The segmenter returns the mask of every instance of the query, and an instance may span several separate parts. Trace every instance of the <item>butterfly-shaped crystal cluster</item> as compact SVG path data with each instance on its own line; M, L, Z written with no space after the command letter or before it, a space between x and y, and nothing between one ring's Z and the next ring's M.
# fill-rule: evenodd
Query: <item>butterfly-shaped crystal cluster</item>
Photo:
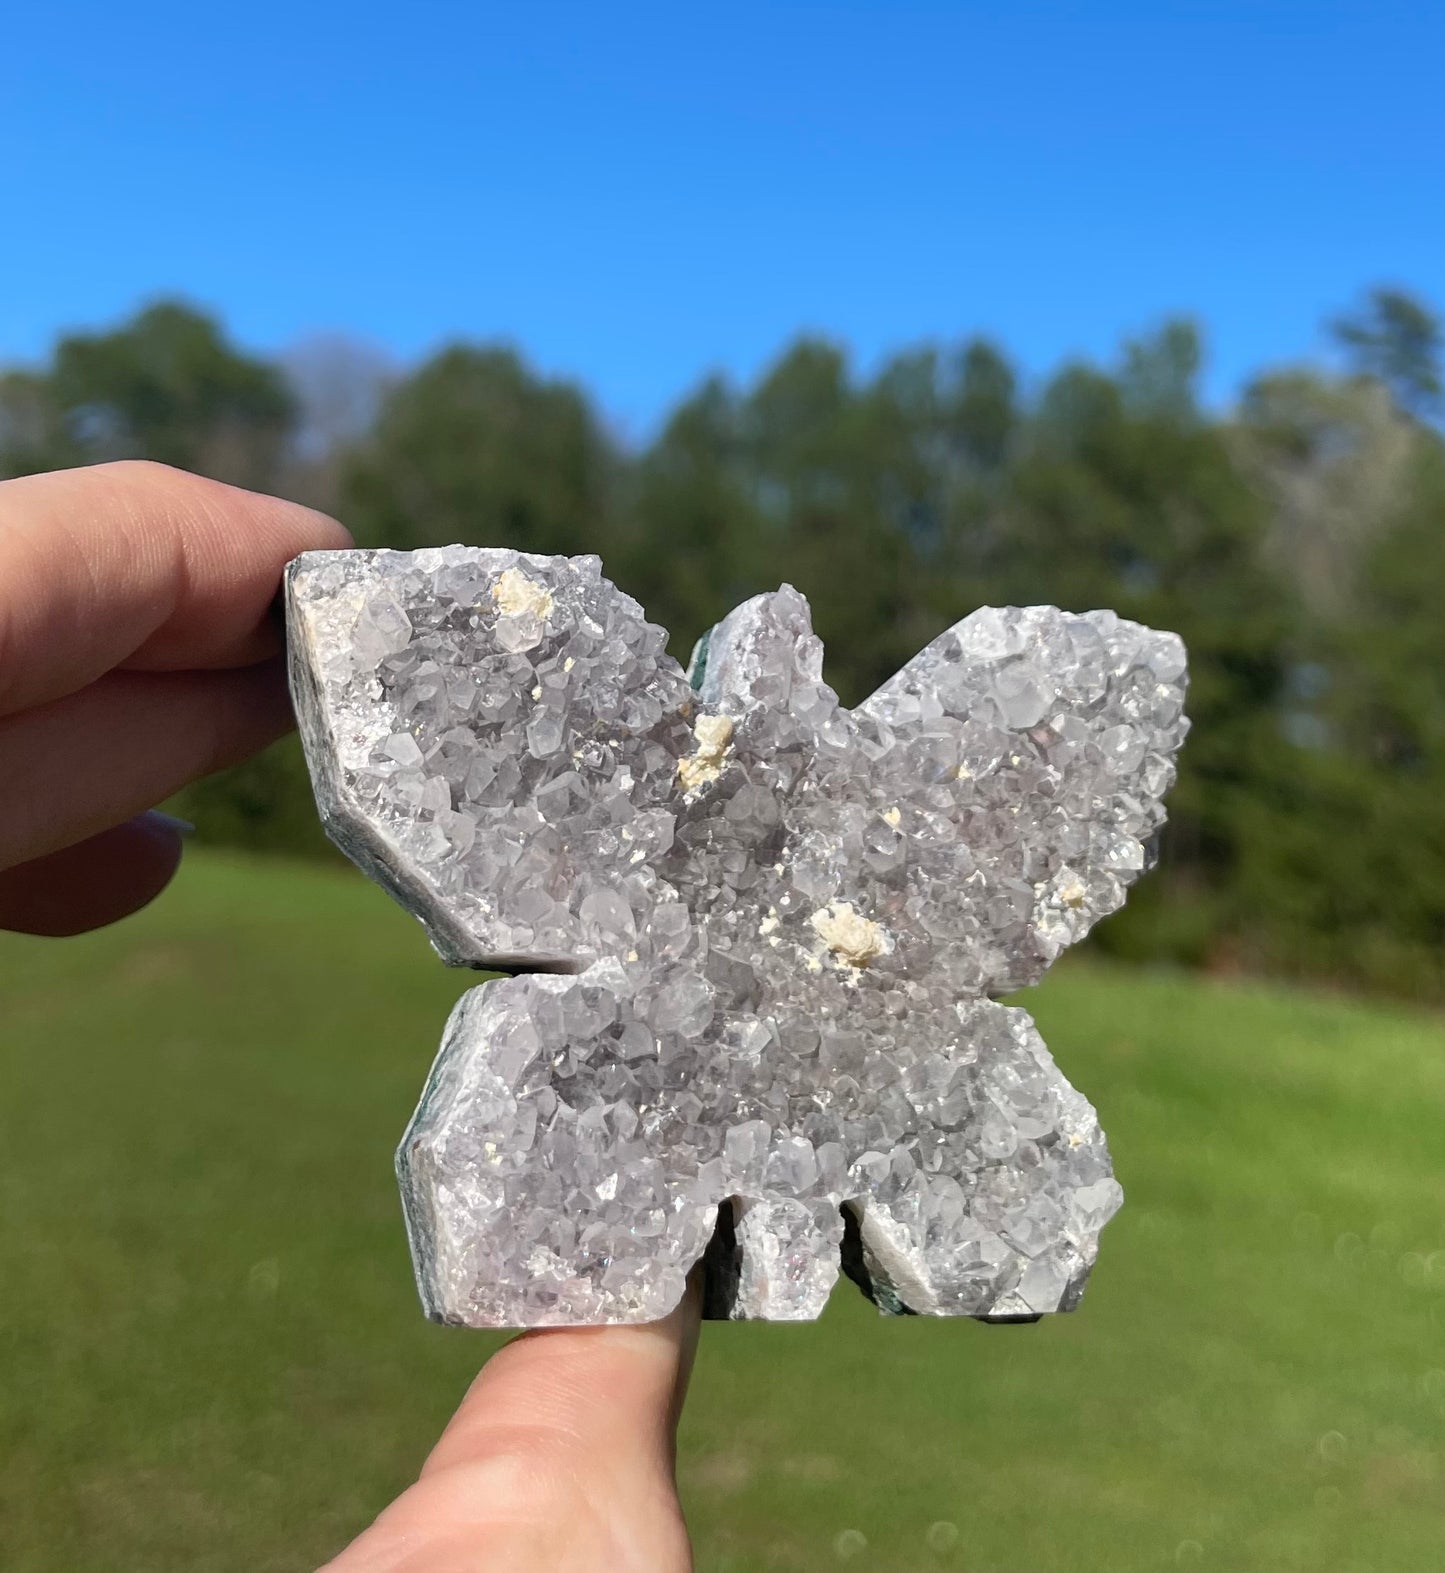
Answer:
M702 640L686 674L637 603L603 577L598 559L459 548L306 554L288 572L293 688L322 815L336 842L419 918L447 962L512 972L461 997L397 1160L422 1300L433 1318L480 1327L644 1321L677 1304L689 1270L705 1256L709 1315L777 1319L816 1317L842 1267L887 1311L1014 1320L1074 1306L1120 1193L1093 1109L1056 1068L1027 1013L995 999L1030 983L1123 897L1148 860L1186 724L1182 642L1104 612L983 608L945 632L855 711L826 686L806 600L789 586L746 602Z

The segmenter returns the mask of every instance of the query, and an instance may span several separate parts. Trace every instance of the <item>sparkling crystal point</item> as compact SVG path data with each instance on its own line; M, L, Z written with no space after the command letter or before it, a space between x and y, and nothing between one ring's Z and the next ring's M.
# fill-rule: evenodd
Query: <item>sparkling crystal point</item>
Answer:
M419 918L446 961L515 972L462 996L397 1159L418 1282L429 1315L466 1326L531 1326L652 1320L676 1305L689 1269L706 1254L708 1315L776 1319L815 1318L842 1268L886 1311L1016 1320L1074 1306L1120 1194L1093 1108L1060 1074L1027 1014L992 997L1036 981L1060 952L1116 907L1147 861L1186 726L1182 642L1103 612L983 608L947 631L851 713L826 685L805 599L789 586L746 602L703 638L685 675L637 604L602 577L598 560L459 548L305 554L287 572L293 691L321 814L337 844Z

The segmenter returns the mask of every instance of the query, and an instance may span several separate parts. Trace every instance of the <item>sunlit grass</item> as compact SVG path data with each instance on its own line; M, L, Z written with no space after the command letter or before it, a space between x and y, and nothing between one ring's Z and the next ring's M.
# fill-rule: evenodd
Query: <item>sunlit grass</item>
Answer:
M1438 1564L1445 1496L1445 1032L1437 1018L1278 990L1076 965L1028 999L1061 1063L1101 1108L1128 1196L1081 1312L1025 1329L879 1319L845 1284L820 1327L709 1327L684 1428L682 1477L703 1573L851 1568L903 1573L1121 1573L1182 1567L1248 1573L1412 1573ZM174 892L139 920L82 941L0 943L0 1568L27 1573L306 1569L347 1537L406 1481L493 1338L431 1328L417 1310L389 1164L451 1000L471 979L435 964L416 926L364 883L325 871L197 858Z

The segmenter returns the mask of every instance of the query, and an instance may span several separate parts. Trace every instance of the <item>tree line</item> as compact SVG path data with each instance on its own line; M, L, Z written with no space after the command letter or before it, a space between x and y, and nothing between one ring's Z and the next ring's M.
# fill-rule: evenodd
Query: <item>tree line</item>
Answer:
M1445 457L1441 321L1421 300L1380 288L1331 325L1323 362L1260 372L1222 413L1200 402L1200 335L1185 319L1123 345L1114 365L1066 364L1036 388L986 339L908 350L865 377L834 342L800 338L750 387L707 379L639 450L619 443L581 387L537 374L511 349L456 343L406 371L345 338L317 340L274 362L241 351L213 318L178 301L153 304L113 331L62 336L44 366L0 373L0 477L127 456L151 458L319 506L343 519L363 545L502 544L544 553L593 551L686 653L694 637L742 599L787 579L809 595L832 681L846 703L861 699L931 637L977 605L1050 602L1075 610L1101 606L1184 635L1191 653L1193 721L1158 870L1095 941L1118 954L1206 966L1259 968L1439 999L1445 996ZM183 807L210 840L281 852L324 853L295 741L189 792Z

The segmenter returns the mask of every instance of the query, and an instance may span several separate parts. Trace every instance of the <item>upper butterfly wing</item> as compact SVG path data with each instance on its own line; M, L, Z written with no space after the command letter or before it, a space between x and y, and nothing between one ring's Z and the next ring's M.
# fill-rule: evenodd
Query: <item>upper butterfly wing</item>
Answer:
M876 766L876 792L897 838L894 905L907 927L923 937L960 991L998 994L1035 982L1062 949L1123 903L1127 888L1148 864L1188 722L1183 713L1186 661L1182 640L1101 611L1073 615L1051 607L980 609L937 638L853 714Z
M679 790L677 762L693 748L694 697L679 665L665 654L665 633L646 621L639 605L601 576L597 557L536 557L509 550L450 548L412 552L356 551L305 554L290 565L286 585L293 693L322 818L342 850L421 918L442 957L461 964L575 970L602 956L626 955L658 895L656 865L671 845Z

